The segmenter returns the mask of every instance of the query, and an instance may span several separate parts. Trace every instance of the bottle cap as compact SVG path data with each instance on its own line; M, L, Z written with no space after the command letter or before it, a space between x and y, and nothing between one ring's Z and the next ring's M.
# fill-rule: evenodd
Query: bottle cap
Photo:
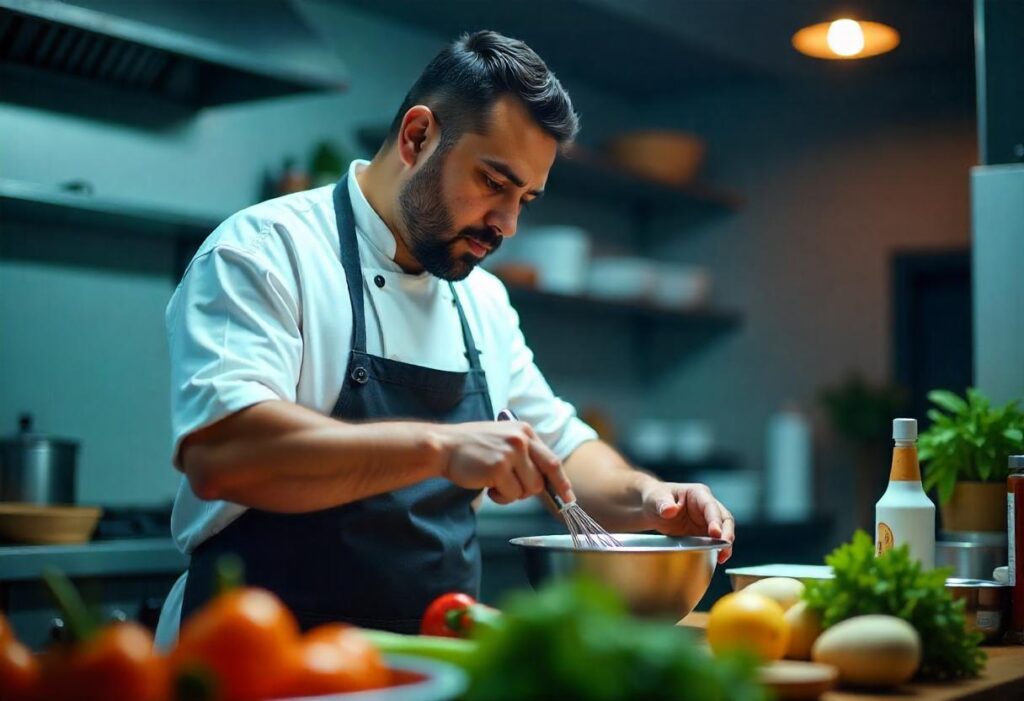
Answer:
M918 436L917 427L917 420L910 418L898 418L893 420L893 439L897 441L916 441Z
M1011 471L1024 471L1024 455L1012 455L1008 457L1008 466Z

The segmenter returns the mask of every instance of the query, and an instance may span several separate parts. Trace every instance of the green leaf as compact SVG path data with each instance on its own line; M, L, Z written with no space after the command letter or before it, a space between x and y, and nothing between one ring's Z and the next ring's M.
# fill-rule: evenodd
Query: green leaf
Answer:
M969 407L968 403L952 392L945 390L933 390L926 395L930 401L953 414L961 414L967 412Z
M501 628L483 631L470 671L471 682L465 701L508 701L537 698L594 701L629 699L765 701L766 693L756 680L756 661L745 655L711 656L697 645L690 635L678 627L640 621L627 616L617 593L591 580L568 580L549 585L537 592L521 592L503 604L505 623Z
M944 390L937 390L929 395L939 406L958 408L967 407L966 411L946 415L933 409L928 412L934 423L919 438L920 457L925 467L926 482L929 488L939 487L940 499L947 500L956 480L981 480L998 482L1007 479L1006 455L1017 453L1024 449L1024 414L1018 408L1019 402L1010 402L1003 406L993 408L987 397L977 389L971 387L966 393L966 400Z

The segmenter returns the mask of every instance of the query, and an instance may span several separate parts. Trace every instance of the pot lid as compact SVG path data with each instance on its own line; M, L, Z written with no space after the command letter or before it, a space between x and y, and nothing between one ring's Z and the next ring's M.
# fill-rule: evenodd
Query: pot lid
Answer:
M0 439L0 444L7 445L27 446L42 445L55 445L76 448L78 443L73 440L34 432L34 416L30 413L23 413L19 416L18 423L19 427L17 433Z

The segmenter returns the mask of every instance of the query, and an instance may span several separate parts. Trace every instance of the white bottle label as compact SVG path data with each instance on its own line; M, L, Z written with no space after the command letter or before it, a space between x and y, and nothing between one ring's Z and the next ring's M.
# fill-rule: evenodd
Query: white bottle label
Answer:
M935 506L923 491L920 482L902 481L892 481L886 492L876 505L875 520L876 555L880 555L892 548L907 544L911 558L920 561L924 570L934 569L935 546Z

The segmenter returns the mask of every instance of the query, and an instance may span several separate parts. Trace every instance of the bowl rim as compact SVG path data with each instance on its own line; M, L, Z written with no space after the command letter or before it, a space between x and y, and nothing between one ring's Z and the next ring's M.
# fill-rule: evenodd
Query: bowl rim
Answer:
M571 545L562 545L562 541L570 539L569 534L555 534L517 537L509 540L510 545L532 551L582 553L602 555L614 555L618 553L645 554L655 555L668 553L685 552L717 551L733 545L729 541L702 536L673 536L653 534L621 533L613 533L614 538L632 540L639 537L677 542L685 541L685 547L674 546L648 547L626 545L613 548L576 548ZM555 544L547 539L558 538Z
M969 589L1000 589L1013 588L1009 583L1003 583L993 580L969 578L947 577L945 584L945 588Z
M21 517L26 516L34 518L44 517L49 518L100 518L103 514L103 508L96 506L86 506L62 504L40 504L32 502L25 502L3 501L0 505L0 516L7 517Z
M285 698L279 701L380 701L385 701L397 697L404 701L425 701L442 698L456 698L465 692L469 684L468 675L461 669L450 663L435 659L387 653L383 656L389 668L424 675L424 679L409 684L368 690L316 696L309 696Z

